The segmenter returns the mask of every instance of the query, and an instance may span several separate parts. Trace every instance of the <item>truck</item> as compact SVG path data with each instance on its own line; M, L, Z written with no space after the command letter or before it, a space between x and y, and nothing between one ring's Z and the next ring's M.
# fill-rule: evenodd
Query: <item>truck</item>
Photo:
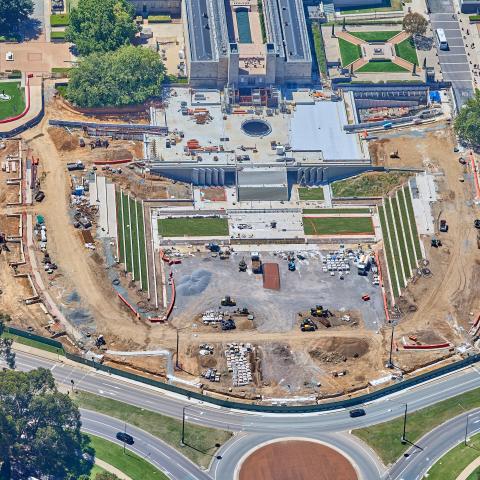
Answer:
M446 221L447 220L440 220L440 226L439 228L440 232L448 232L448 225Z
M371 259L370 260L370 255L361 255L361 256L357 264L358 271L358 275L362 275L363 276L367 275L368 271L370 267L370 263Z
M262 272L262 264L259 253L257 252L252 252L251 256L252 268L252 272L255 274L261 274Z
M85 165L80 161L75 162L67 163L67 170L70 171L84 170L85 169Z

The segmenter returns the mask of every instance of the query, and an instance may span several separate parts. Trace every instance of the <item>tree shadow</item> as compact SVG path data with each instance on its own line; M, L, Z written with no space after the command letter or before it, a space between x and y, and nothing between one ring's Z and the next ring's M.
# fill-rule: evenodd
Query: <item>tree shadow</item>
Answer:
M25 22L23 22L19 29L19 33L23 41L29 41L38 39L42 32L42 24L40 20L32 18L28 18Z
M417 50L422 51L428 51L432 49L433 45L433 38L422 36L417 36L415 43Z

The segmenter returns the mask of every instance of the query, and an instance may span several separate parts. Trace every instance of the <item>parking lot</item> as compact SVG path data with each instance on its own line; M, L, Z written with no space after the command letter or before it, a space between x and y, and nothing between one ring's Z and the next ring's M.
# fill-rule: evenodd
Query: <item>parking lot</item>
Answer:
M281 290L277 291L264 289L262 274L252 274L250 268L251 264L248 252L231 255L230 259L222 260L205 253L197 254L192 257L184 257L181 264L173 266L173 273L177 289L175 316L181 323L186 323L204 311L218 308L223 297L228 294L235 299L239 308L246 307L255 313L255 325L258 330L264 332L286 332L294 328L298 318L298 313L307 311L318 303L331 310L358 312L367 330L376 331L385 321L380 287L373 285L371 273L368 277L358 276L356 266L352 263L350 273L344 272L342 280L338 271L332 273L323 271L321 252L304 252L305 260L296 260L296 271L289 271L285 254L280 255L261 253L262 262L279 262ZM239 272L238 263L243 257L249 268L244 274ZM363 301L361 297L366 294L370 296L370 301Z

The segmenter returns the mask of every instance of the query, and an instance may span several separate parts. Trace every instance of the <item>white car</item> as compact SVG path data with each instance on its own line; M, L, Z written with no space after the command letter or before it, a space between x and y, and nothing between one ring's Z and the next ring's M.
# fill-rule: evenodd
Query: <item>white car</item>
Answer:
M6 53L6 61L12 61L14 60L14 56L13 52L10 52L10 51Z

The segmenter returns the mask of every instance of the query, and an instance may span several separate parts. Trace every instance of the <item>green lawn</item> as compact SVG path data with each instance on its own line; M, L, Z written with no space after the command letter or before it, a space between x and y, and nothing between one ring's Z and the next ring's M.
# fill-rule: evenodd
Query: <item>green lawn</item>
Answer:
M417 265L414 247L414 241L410 232L407 227L411 222L415 222L415 218L411 219L410 218L407 212L405 200L404 190L400 189L397 194L397 198L399 203L402 220L403 224L406 228L407 246L408 253L411 269L414 270L417 266Z
M313 200L324 200L324 192L322 187L309 188L307 187L300 187L298 188L299 198L301 200L306 200L304 201Z
M370 42L370 41L385 42L394 36L401 32L399 31L373 31L361 32L349 31L350 34L365 41Z
M467 447L463 442L451 450L436 462L428 472L428 480L455 480L464 469L480 455L480 433L472 437L467 443ZM471 478L475 480L478 480L478 472L476 477L474 471L468 478L467 480Z
M18 115L24 111L25 107L24 89L20 87L20 82L0 82L0 93L10 96L10 100L0 100L0 120L1 120Z
M312 24L311 28L314 46L314 49L317 62L318 69L322 76L327 76L327 69L326 58L323 39L320 27L316 22Z
M52 67L51 72L54 73L59 73L63 74L67 77L68 77L70 73L74 68L75 67Z
M370 172L348 179L339 181L332 183L332 191L334 197L383 197L395 187L405 182L410 175L404 173Z
M138 213L136 207L136 202L131 196L129 200L130 220L130 227L132 240L133 266L133 276L135 281L140 281L141 275L141 270L139 249L138 226Z
M390 233L390 237L392 249L393 256L397 273L398 283L400 288L405 288L405 283L403 275L403 269L400 256L399 245L399 241L396 236L395 231L395 225L393 216L392 211L390 206L391 202L390 198L386 198L384 203L385 207L385 212L388 226Z
M421 259L422 255L416 222L412 220L411 224L412 232L413 237L416 256L417 259ZM414 220L415 218L412 200L411 192L407 184L404 188L404 192L406 201L407 209L410 219Z
M128 449L123 454L123 447L99 437L90 434L91 445L95 450L96 457L119 469L133 480L157 479L162 480L169 480L167 476L148 462Z
M211 238L217 236L225 236L229 235L228 222L226 218L179 217L179 218L158 219L158 229L160 234L164 237L177 237L188 236L192 237L203 236Z
M480 387L465 393L440 402L428 407L409 414L407 418L406 438L411 442L416 443L424 435L436 427L448 420L464 412L474 408L480 407ZM403 415L397 418L387 422L355 430L352 433L364 441L376 451L385 465L395 462L410 446L409 444L403 445L400 441L403 430Z
M336 208L314 209L306 209L302 210L303 214L313 213L320 214L366 214L370 213L370 208L355 208Z
M477 467L467 478L467 480L480 480L480 467Z
M216 450L215 444L223 444L232 437L231 432L196 425L186 422L185 439L187 446L180 448L182 421L138 407L114 400L85 392L79 391L73 397L79 407L103 413L131 424L146 431L169 444L198 465L208 467L212 457ZM186 415L195 413L195 405L187 409ZM100 457L107 462L107 458Z
M141 269L141 273L140 277L142 290L148 291L148 275L147 258L145 237L144 220L144 214L141 201L136 202L137 212L138 235L139 243L139 257Z
M51 40L52 39L63 40L65 39L65 32L61 31L52 31L50 35Z
M50 17L50 23L52 27L56 27L67 26L69 25L69 14L52 14Z
M413 42L413 38L411 37L395 45L395 49L396 55L412 63L417 65L419 64L417 55L415 47Z
M131 221L129 207L129 200L127 195L121 193L122 199L123 223L123 234L125 246L125 257L126 269L129 273L133 271L133 265L131 231L131 227L130 229Z
M395 299L400 295L400 289L398 285L398 281L395 269L395 266L393 258L393 252L390 238L389 238L387 230L387 225L384 207L379 205L378 209L381 227L382 231L385 250L385 254L389 272L390 276L392 292Z
M93 465L89 475L90 475L90 480L95 480L96 475L101 473L105 473L106 471L97 465Z
M408 72L408 70L401 66L396 64L389 60L383 60L379 61L370 61L366 64L359 68L356 72L359 73L397 73Z
M340 52L342 64L343 68L344 67L350 64L362 56L361 49L359 45L355 45L341 38L338 38Z
M396 225L398 236L398 243L403 269L405 273L406 278L411 278L411 271L409 262L405 237L410 235L409 229L405 231L405 236L403 235L403 231L401 222L397 196L396 196L391 199L391 203L393 211L394 219ZM408 228L408 225L405 226Z
M16 342L28 346L40 349L49 352L54 353L60 355L64 355L64 351L63 348L59 348L31 339L19 336L5 332L2 336L5 338L12 338Z
M306 235L337 235L360 234L373 234L374 230L371 217L303 217L304 231Z
M119 259L121 263L125 263L125 252L124 237L123 226L124 224L123 219L123 215L122 200L123 196L121 192L117 190L115 193L116 197L116 202L117 224L117 239L119 255Z

